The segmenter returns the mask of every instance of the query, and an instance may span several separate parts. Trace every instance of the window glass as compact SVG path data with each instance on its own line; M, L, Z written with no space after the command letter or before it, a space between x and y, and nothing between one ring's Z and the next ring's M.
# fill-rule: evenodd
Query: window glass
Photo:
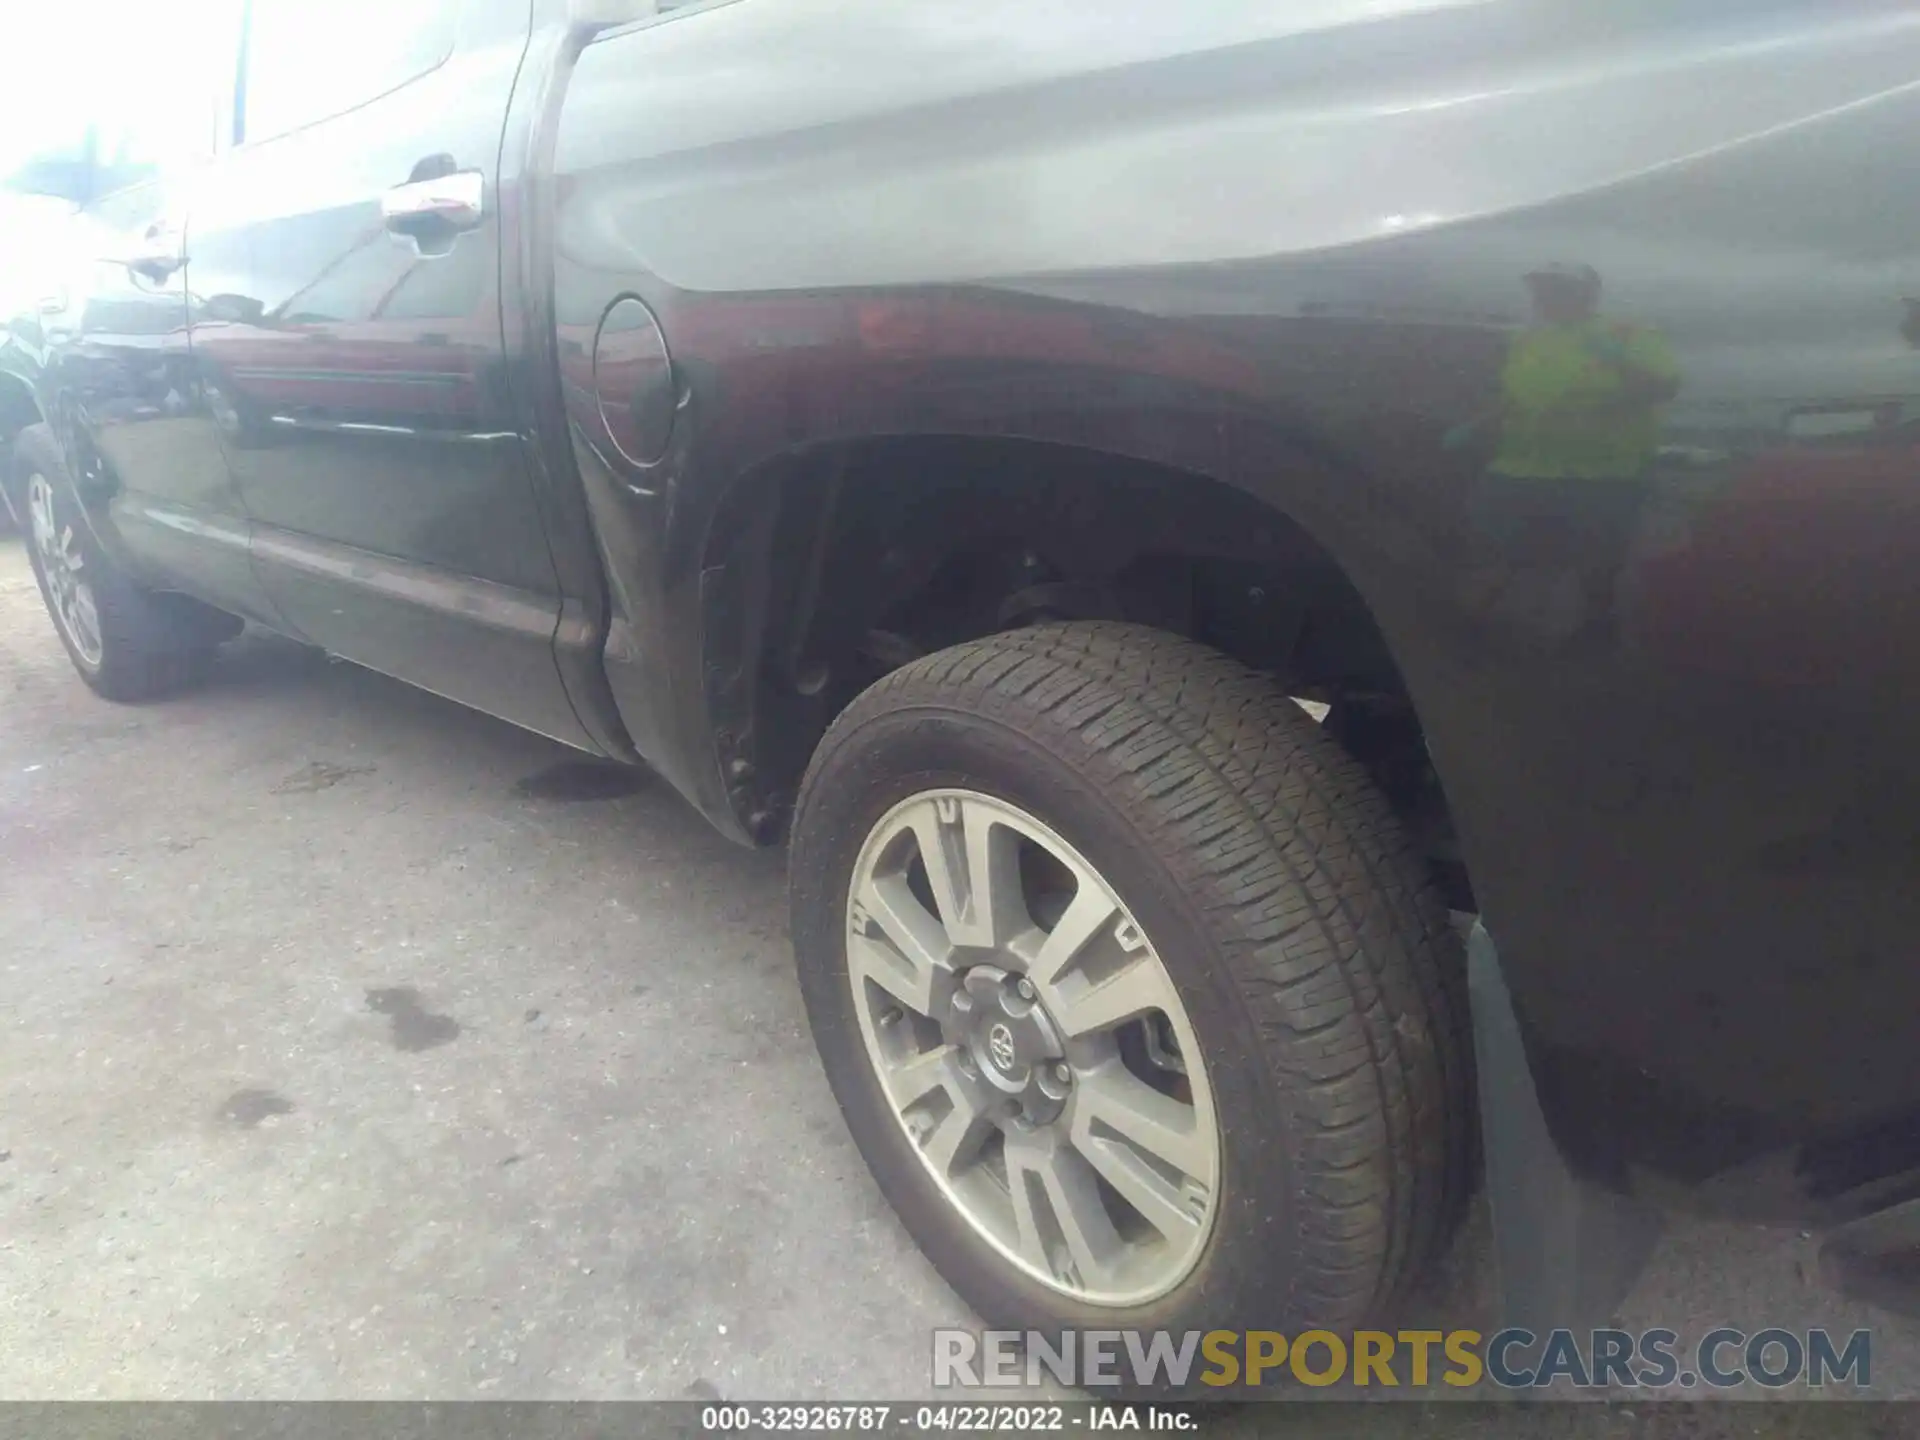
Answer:
M280 0L253 0L248 27L242 126L243 139L255 143L356 107L436 68L452 51L456 0Z

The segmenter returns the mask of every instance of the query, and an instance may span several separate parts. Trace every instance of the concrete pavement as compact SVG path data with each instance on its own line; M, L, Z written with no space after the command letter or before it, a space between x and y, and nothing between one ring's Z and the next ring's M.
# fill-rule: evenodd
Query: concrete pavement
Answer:
M17 539L0 543L0 1261L0 1398L914 1397L929 1394L929 1330L970 1320L891 1218L843 1129L808 1041L785 936L781 857L734 848L652 778L605 772L540 738L265 636L236 643L205 690L140 710L99 702L73 676L39 604ZM1795 1235L1678 1223L1623 1313L1628 1326L1874 1326L1876 1393L1920 1393L1920 1327L1838 1300L1810 1278L1811 1247ZM1449 1325L1485 1323L1485 1218L1475 1218L1426 1306Z

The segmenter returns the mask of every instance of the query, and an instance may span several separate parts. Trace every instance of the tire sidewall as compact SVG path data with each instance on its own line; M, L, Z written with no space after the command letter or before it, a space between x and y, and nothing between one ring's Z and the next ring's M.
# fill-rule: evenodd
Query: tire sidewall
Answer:
M935 1266L990 1325L1018 1328L1212 1329L1273 1322L1277 1286L1293 1263L1287 1100L1258 1060L1263 1048L1218 946L1191 901L1197 877L1181 874L1177 841L1153 833L1121 800L1126 777L1102 754L1056 748L1061 737L955 707L919 704L865 716L828 739L803 794L795 825L791 880L795 943L804 1001L832 1088L882 1190ZM854 865L871 828L895 805L915 794L946 787L980 790L1035 815L1073 845L1114 888L1166 964L1203 1049L1222 1141L1221 1185L1212 1235L1194 1271L1174 1291L1142 1307L1099 1307L1077 1302L1024 1275L986 1242L938 1189L905 1135L873 1071L854 1012L846 958L846 902Z

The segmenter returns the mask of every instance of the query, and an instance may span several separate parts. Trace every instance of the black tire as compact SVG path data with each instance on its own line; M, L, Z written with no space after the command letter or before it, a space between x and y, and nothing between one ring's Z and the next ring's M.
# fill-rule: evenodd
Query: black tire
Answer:
M240 621L183 596L144 590L133 583L98 542L80 510L60 449L48 427L41 423L22 431L14 451L13 493L23 513L22 526L32 567L55 629L82 679L99 695L118 702L139 702L174 693L201 678L217 645L242 629ZM26 512L29 481L37 473L49 481L55 521L63 535L70 533L94 600L100 640L98 659L85 654L57 612L47 572Z
M1475 1157L1467 1006L1459 946L1432 884L1367 775L1272 683L1221 655L1177 636L1118 623L1046 625L959 646L903 667L868 689L837 719L818 749L799 795L792 838L790 893L799 978L824 1067L856 1142L904 1224L946 1279L991 1327L1345 1330L1388 1314L1434 1258L1463 1210ZM986 1244L935 1187L881 1093L858 1030L847 976L846 899L855 859L874 824L905 796L946 785L976 789L1026 809L1072 843L1107 878L1156 944L1200 1038L1223 1138L1222 1193L1210 1243L1194 1272L1162 1299L1137 1309L1092 1308L1030 1279Z

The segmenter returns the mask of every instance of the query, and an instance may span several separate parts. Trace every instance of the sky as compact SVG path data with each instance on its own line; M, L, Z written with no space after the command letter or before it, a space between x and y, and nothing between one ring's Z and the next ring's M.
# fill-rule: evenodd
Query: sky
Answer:
M216 77L230 72L239 0L8 0L0 5L0 52L12 60L0 92L0 177L46 150L73 144L91 121L106 133L132 134L138 149L155 159L175 154L211 135ZM9 314L57 286L47 277L65 271L75 240L62 202L0 190L0 314Z
M0 8L0 51L11 58L5 85L0 87L0 173L9 173L30 156L81 133L89 121L138 134L151 147L178 145L188 124L210 128L214 78L232 65L237 0L14 0Z

